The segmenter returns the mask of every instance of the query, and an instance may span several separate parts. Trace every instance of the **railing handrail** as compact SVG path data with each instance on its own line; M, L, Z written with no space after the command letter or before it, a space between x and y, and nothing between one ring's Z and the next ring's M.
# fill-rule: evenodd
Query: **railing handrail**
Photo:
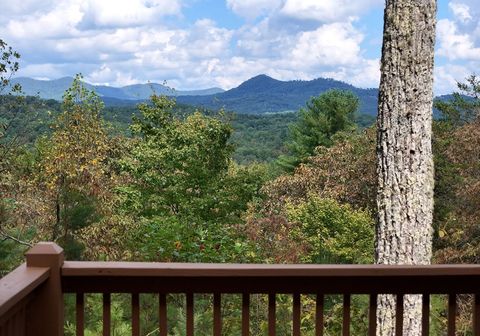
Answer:
M26 264L23 264L4 277L0 279L0 316L2 316L12 309L13 307L26 298L37 288L49 278L50 269L46 267L27 267Z
M278 264L274 265L252 264L212 264L166 263L104 262L67 262L62 266L62 285L64 293L81 292L111 293L115 292L124 293L140 292L147 293L210 293L214 292L231 293L314 293L333 294L337 293L354 294L370 294L475 293L479 292L480 274L480 265L423 265L419 266L407 265L306 265Z
M94 276L98 277L113 276L137 276L168 277L188 276L201 277L276 277L280 276L295 277L380 277L396 277L401 276L412 277L435 276L480 276L480 265L472 264L453 265L449 264L423 265L395 265L353 264L334 265L330 264L229 264L203 263L169 263L147 262L100 262L78 261L65 261L62 268L62 276Z

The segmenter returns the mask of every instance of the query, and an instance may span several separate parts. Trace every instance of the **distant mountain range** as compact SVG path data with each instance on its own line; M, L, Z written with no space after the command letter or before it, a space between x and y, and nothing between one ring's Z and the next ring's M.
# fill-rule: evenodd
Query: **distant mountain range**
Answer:
M131 85L120 87L115 87L100 85L94 85L86 83L87 88L96 92L101 97L113 98L115 100L131 100L135 101L148 99L154 91L157 94L163 94L171 96L183 96L196 95L194 96L210 95L225 92L220 88L211 88L202 90L182 91L177 91L164 85L155 83L139 84ZM73 81L73 77L65 77L54 80L40 80L24 77L20 77L12 80L11 82L20 84L25 94L34 96L38 94L41 98L50 99L61 100L66 89L70 87Z
M343 82L331 79L320 78L308 81L301 80L287 81L280 81L265 75L259 75L248 80L237 87L227 91L217 88L193 91L173 91L162 84L141 84L118 87L100 86L87 84L88 88L96 91L108 105L127 106L146 100L153 93L152 88L158 94L164 94L176 97L177 101L181 103L211 109L218 109L222 108L239 113L259 114L295 111L304 106L311 97L316 96L330 89L350 90L359 96L360 102L360 114L376 115L378 94L378 89L362 89ZM25 78L18 78L13 81L21 84L24 92L28 95L38 95L42 98L60 100L64 92L70 85L73 79L69 76L55 80L47 81Z

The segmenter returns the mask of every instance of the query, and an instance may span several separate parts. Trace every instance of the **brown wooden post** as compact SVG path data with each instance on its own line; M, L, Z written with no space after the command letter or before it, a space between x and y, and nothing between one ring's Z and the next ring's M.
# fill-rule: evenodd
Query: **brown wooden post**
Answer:
M37 289L37 292L32 301L29 305L27 313L27 336L59 336L63 335L64 313L64 307L61 283L61 267L63 266L64 258L63 249L54 243L46 242L41 242L37 244L26 253L27 267L50 267L50 273L49 278L43 285Z

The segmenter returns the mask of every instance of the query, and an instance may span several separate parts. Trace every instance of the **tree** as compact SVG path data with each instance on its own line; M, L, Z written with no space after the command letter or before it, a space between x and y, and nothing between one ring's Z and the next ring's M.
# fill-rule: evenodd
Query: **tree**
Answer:
M12 85L11 81L12 77L18 71L20 54L12 49L7 43L0 39L0 120L0 187L4 182L5 177L8 173L10 164L9 160L11 156L14 140L8 134L13 119L11 115L10 108L13 106L5 106L8 98L5 96L16 94L21 92L21 87L18 85Z
M430 264L432 252L433 187L434 183L431 137L433 86L433 71L436 16L436 0L419 1L413 0L387 0L385 11L379 99L379 109L377 123L378 192L377 197L378 215L376 245L376 262L380 264ZM404 311L404 335L412 336L421 334L421 296L406 296ZM395 300L390 296L380 296L379 301L377 335L395 335Z
M320 264L328 263L333 264L369 263L373 262L374 220L368 210L354 209L348 204L341 204L331 198L322 198L310 193L306 201L297 205L287 204L288 219L299 224L292 233L296 238L305 241L307 248L306 252L302 257L302 262Z
M291 156L281 156L278 162L285 169L290 171L314 153L315 148L319 146L329 147L333 144L335 134L344 131L350 131L355 129L355 114L359 105L359 99L352 92L333 89L325 92L317 97L313 97L307 104L306 108L300 110L297 122L290 127L290 141L286 144L291 153Z
M12 156L12 152L16 149L17 137L9 134L18 114L19 107L23 100L23 96L20 95L22 90L20 84L12 84L11 79L19 69L19 64L20 54L5 42L0 38L0 176L6 174L10 165L8 160ZM14 99L12 96L16 96Z
M23 255L22 249L31 245L21 232L24 232L16 227L18 223L11 219L13 213L18 212L16 208L17 204L16 195L18 195L18 176L16 176L21 164L17 159L22 151L22 134L21 129L28 129L21 122L27 120L26 116L31 116L24 103L26 98L22 95L21 85L12 83L12 78L19 69L19 64L20 54L16 51L4 41L0 38L0 233L1 243L10 244L7 249L11 251L17 249L21 249L19 255ZM16 246L19 244L24 246Z
M467 78L465 83L457 82L457 86L460 91L458 92L454 92L451 99L447 101L437 100L434 105L441 114L441 121L444 121L452 127L458 127L463 125L472 121L480 116L480 79L474 73Z
M214 188L226 173L233 149L228 142L232 131L230 126L217 118L204 116L198 112L190 115L183 119L173 114L174 101L167 97L152 95L150 104L140 104L139 109L141 116L134 118L131 128L132 132L138 136L133 143L130 156L123 161L123 168L132 175L135 181L132 187L138 194L142 200L139 215L146 217L160 215L168 215L185 216L192 214L207 219L214 215L216 205Z
M229 240L229 229L226 222L232 207L229 200L222 196L224 184L231 178L227 176L233 150L229 142L232 128L218 117L205 116L198 112L182 117L173 113L175 102L168 97L152 95L150 104L139 104L140 117L135 118L131 127L133 133L137 136L133 141L129 155L122 162L123 170L131 176L131 182L119 191L125 195L124 209L136 216L141 223L134 242L138 251L138 242L143 238L141 252L145 258L157 260L212 260L220 261L229 254L223 250L223 246L228 248L235 244Z
M358 213L369 213L373 219L376 211L375 202L376 187L375 150L375 130L372 128L360 133L356 133L336 142L330 147L320 147L316 154L308 159L306 163L297 167L293 173L280 176L264 184L262 190L262 198L252 202L245 216L245 224L238 227L240 231L245 232L258 250L258 255L262 256L259 260L279 263L292 262L318 262L323 260L315 258L308 259L310 255L321 254L332 246L326 246L334 240L336 246L345 235L340 234L336 237L336 233L347 232L352 237L358 234L373 243L374 239L373 227L367 228L351 223L345 225L353 216L345 221L338 216L329 222L339 224L335 229L331 224L330 239L322 239L326 237L320 234L312 234L310 238L304 234L296 235L291 233L297 231L301 233L307 230L313 233L320 227L326 225L322 211L316 211L315 208L322 208L333 199L338 204L338 214L346 210ZM370 251L360 251L361 248L342 259L336 258L335 261L351 262L366 262L366 258L357 258L362 255L367 254L373 258L373 245ZM302 216L293 220L291 209L301 210ZM298 226L311 220L310 228ZM316 240L316 244L310 243Z
M110 183L111 178L107 174L106 169L109 147L109 139L100 114L104 105L95 93L87 90L81 81L82 77L77 75L71 86L65 93L62 109L62 113L58 116L53 125L53 132L50 138L43 139L37 146L40 158L39 163L39 189L46 191L46 197L50 204L52 216L52 224L45 233L49 239L61 243L70 257L78 258L82 248L75 239L75 233L82 228L98 220L100 215L98 201L102 199Z
M479 184L480 168L479 162L480 152L480 81L476 75L472 75L467 78L467 83L456 83L461 92L455 92L452 99L448 101L437 101L435 105L441 114L441 118L434 123L434 137L435 171L436 178L435 187L435 213L434 222L439 238L435 240L436 256L437 261L445 263L458 262L463 263L468 262L477 264L480 246L477 241L478 233L478 224L480 217Z

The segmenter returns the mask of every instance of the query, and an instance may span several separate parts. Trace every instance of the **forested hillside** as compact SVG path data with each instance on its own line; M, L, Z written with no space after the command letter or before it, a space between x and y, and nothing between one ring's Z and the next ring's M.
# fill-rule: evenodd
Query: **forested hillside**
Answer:
M251 162L272 162L287 151L284 144L287 139L290 125L297 120L297 112L259 115L241 114L227 113L226 119L232 125L233 131L231 142L234 146L234 160L242 165ZM23 108L27 110L35 110L34 116L28 113L22 113L16 116L16 121L11 127L13 131L17 131L27 138L27 142L32 143L39 137L51 132L50 126L55 117L60 113L62 104L54 99L47 100L29 96L25 100ZM109 128L111 133L128 135L130 132L128 128L133 116L138 115L138 109L132 105L122 106L111 105L105 107L101 113L106 122L110 124ZM183 116L194 113L197 109L189 105L177 103L174 108L176 115ZM359 127L370 127L374 122L374 117L367 115L356 115L356 121ZM208 110L203 110L203 114L215 114L216 112ZM14 101L14 97L4 99Z
M246 81L236 88L215 95L199 97L200 96L179 97L179 102L214 109L223 108L241 113L261 114L272 112L276 112L295 111L304 106L307 100L324 92L330 89L348 90L354 92L360 99L359 113L364 114L375 115L377 107L378 89L360 89L346 83L330 79L319 78L311 81L279 81L265 75L260 75Z

